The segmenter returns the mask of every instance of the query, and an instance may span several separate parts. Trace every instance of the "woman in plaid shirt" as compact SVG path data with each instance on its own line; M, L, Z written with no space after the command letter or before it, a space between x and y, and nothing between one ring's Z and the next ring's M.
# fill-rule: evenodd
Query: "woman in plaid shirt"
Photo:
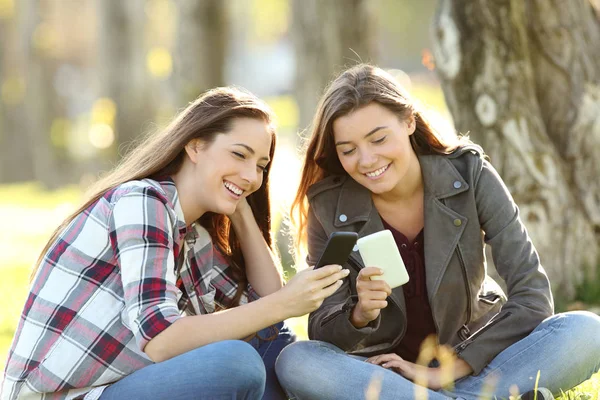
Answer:
M284 288L279 265L272 251L268 187L270 164L275 148L275 131L271 109L255 96L237 89L219 88L208 92L184 109L166 129L149 137L123 160L118 167L98 183L91 198L58 227L41 255L7 361L0 399L185 399L220 398L237 399L284 398L273 371L273 362L283 347L294 340L294 335L281 321L313 311L338 288L348 271L334 265L298 273Z

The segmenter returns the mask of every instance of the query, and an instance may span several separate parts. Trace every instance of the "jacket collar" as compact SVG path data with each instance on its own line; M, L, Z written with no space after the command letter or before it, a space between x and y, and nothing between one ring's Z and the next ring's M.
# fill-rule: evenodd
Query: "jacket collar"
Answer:
M424 194L426 198L442 199L453 196L468 190L469 186L447 157L435 155L419 155L419 161L422 172L424 187ZM350 177L341 178L341 187L335 212L334 227L339 228L361 222L368 222L373 212L377 214L373 204L370 191Z

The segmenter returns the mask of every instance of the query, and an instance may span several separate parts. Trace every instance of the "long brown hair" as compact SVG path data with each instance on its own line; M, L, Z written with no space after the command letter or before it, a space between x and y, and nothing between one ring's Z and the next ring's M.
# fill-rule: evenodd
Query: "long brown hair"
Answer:
M404 89L392 76L380 68L367 64L360 64L346 70L330 83L319 103L311 128L311 133L304 151L305 155L299 187L291 208L290 217L296 236L296 257L306 248L308 205L306 195L311 185L331 175L345 175L346 173L339 160L335 147L333 129L333 121L373 102L378 103L404 120L413 115L416 122L415 132L410 136L411 145L417 154L449 154L466 141L454 135L446 135L435 130Z
M235 118L250 118L262 120L267 124L272 138L269 156L273 159L276 142L274 115L268 105L250 93L238 88L223 87L209 90L187 106L165 129L152 133L126 155L117 167L101 179L89 190L90 194L84 204L66 218L54 232L41 253L32 274L32 278L43 261L47 252L70 222L82 212L99 199L108 191L128 181L150 178L156 179L173 175L181 168L185 155L184 146L193 139L200 139L210 145L217 134L229 132ZM231 305L237 305L247 286L244 260L239 242L227 216L213 213L206 213L198 221L208 230L214 243L223 253L232 267L238 283L238 290ZM270 164L264 172L262 186L247 198L258 225L268 245L272 248L269 185Z

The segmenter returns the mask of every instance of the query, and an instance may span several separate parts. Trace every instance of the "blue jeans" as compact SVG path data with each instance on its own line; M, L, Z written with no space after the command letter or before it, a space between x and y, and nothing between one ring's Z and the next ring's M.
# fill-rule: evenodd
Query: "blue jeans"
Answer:
M366 389L373 380L381 383L378 400L414 399L416 389L427 394L429 400L447 400L451 398L474 400L482 397L489 398L494 395L508 399L513 384L522 393L534 388L537 374L540 369L539 386L547 388L556 394L569 389L584 381L600 368L600 316L587 312L569 312L547 318L527 337L509 347L499 354L476 376L471 375L457 380L453 391L435 391L419 387L395 372L366 362L364 357L349 356L337 347L328 343L316 341L303 341L295 343L284 350L277 360L276 369L279 380L291 397L297 399L364 399Z
M225 400L242 399L254 400L263 399L287 399L278 382L274 370L275 360L284 347L295 341L295 336L291 330L282 323L275 325L279 332L270 327L258 332L257 336L248 342L240 340L229 340L217 342L198 348L168 360L145 367L137 371L106 388L99 400L134 399L221 399ZM264 340L276 336L275 340Z

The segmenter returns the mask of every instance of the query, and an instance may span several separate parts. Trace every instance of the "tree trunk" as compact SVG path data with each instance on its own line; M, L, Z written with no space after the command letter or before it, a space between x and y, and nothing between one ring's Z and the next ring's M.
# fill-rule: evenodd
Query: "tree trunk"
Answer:
M116 135L116 143L120 155L143 133L146 128L145 124L150 123L154 117L151 104L151 98L148 94L148 77L146 69L145 27L144 0L96 0L99 14L99 57L100 95L112 100L116 106L116 116L113 129Z
M432 31L434 42L433 50L447 103L458 131L470 134L473 140L482 145L508 186L521 210L521 217L528 229L553 284L555 294L565 300L573 297L577 286L586 278L595 278L600 252L600 163L596 157L600 149L600 22L588 0L574 0L567 3L559 0L494 1L440 0Z
M350 66L360 62L375 62L375 50L371 8L367 0L293 0L291 9L293 14L291 29L296 53L296 79L295 88L299 109L299 126L302 130L310 124L319 98L328 82L346 66Z
M2 23L0 35L3 37L2 62L5 74L2 78L3 83L2 120L2 135L0 140L2 151L0 173L2 182L17 182L29 180L39 180L53 186L55 166L54 150L50 141L45 78L39 50L34 47L33 36L39 22L39 0L25 0L16 4L16 12L13 18L6 20Z
M220 0L208 0L196 1L180 0L177 2L178 12L177 47L178 63L175 67L175 75L179 107L185 106L189 102L195 99L203 92L211 88L225 85L224 75L226 52L229 34L227 12L227 2Z

